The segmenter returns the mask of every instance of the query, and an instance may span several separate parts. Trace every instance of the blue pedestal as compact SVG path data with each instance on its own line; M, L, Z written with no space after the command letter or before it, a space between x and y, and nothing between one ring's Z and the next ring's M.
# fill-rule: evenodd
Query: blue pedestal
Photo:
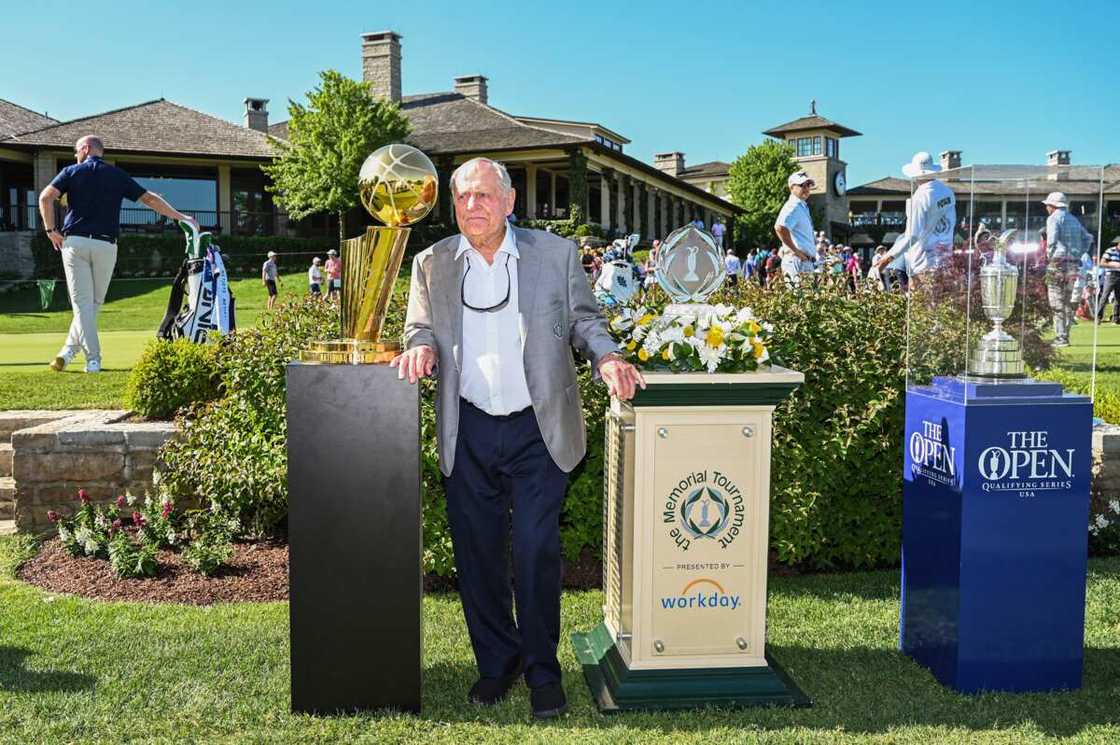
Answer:
M903 652L930 670L941 683L960 692L1072 690L1081 686L1091 452L1092 407L1088 397L1063 394L1059 384L1030 381L996 384L967 382L954 378L936 378L931 386L908 390L906 409L900 646Z

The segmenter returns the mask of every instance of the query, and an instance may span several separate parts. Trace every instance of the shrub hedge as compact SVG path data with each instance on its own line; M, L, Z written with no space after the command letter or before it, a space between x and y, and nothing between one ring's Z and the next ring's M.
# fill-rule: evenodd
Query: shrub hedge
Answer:
M777 293L751 287L725 292L717 300L747 305L776 325L774 354L786 364L806 373L806 385L776 410L772 481L772 547L781 563L819 567L862 567L895 563L899 555L906 307L902 296L883 294L851 295L836 289ZM164 447L165 470L161 485L168 495L202 495L219 513L239 518L246 533L261 534L282 528L287 508L285 437L284 365L311 339L332 337L337 329L334 305L303 299L283 305L263 319L261 328L239 332L221 351L218 364L224 393L222 399L197 406L183 420L185 436ZM573 560L585 549L600 552L603 481L603 415L607 405L604 387L593 381L585 364L579 376L588 427L589 455L572 475L562 519L564 555ZM444 576L453 573L453 561L435 449L434 384L425 383L422 398L425 570ZM392 303L386 334L401 332L407 287L402 280ZM959 351L957 341L943 334L940 346L932 345L924 360ZM910 319L913 324L944 324L933 312Z
M126 407L149 419L171 419L180 408L217 399L220 393L219 348L217 344L196 344L185 339L170 341L153 339L146 347L141 357L129 374L124 397Z
M324 255L329 248L337 248L337 240L333 238L308 238L224 235L217 238L230 272L235 275L253 274L259 272L267 252L271 250L281 254L300 255L299 261L301 266L305 257L309 266L311 253ZM173 276L178 270L184 257L184 239L180 234L168 233L154 236L123 234L118 239L118 253L115 275L119 277L148 276ZM44 234L38 233L32 240L32 249L36 266L36 278L60 278L64 276L60 254L56 252Z

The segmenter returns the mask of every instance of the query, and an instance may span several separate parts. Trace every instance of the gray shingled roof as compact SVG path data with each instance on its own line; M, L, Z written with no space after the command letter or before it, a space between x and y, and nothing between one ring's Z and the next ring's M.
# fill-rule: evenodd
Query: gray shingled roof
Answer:
M71 147L82 135L95 134L102 139L108 151L213 156L270 160L274 154L267 135L162 99L158 99L133 106L66 122L22 134L2 141L5 146L51 147Z
M686 179L691 178L710 177L727 176L729 173L730 164L720 161L713 161L686 167L678 175L679 178Z
M59 121L52 118L5 100L0 99L0 140L16 135L56 124Z
M553 147L592 142L591 138L579 137L525 124L494 108L458 93L443 92L431 94L403 96L400 108L413 125L408 141L430 155L492 150L504 150L522 148Z
M827 128L835 130L841 137L854 136L861 136L860 132L834 122L818 115L814 114L802 117L762 132L763 134L779 138L786 133L812 129Z
M673 179L650 165L623 153L606 148L591 137L581 137L527 124L497 109L455 92L440 92L402 97L401 109L412 125L412 132L406 140L431 156L463 154L521 149L550 148L583 145L658 178ZM682 189L709 200L722 200L689 183L674 179ZM279 122L269 127L269 134L282 139L287 139L287 122Z
M454 92L435 93L404 96L400 104L402 113L409 119L413 129L407 141L432 156L482 151L496 151L523 148L554 147L586 143L592 140L525 124L494 108ZM281 139L288 139L288 121L270 125L268 134Z

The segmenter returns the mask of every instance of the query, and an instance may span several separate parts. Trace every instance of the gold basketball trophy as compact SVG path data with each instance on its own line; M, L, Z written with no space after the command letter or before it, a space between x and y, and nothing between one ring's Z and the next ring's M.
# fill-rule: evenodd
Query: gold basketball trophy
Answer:
M419 150L406 144L390 144L376 150L364 161L359 174L360 199L367 211L385 226L369 226L364 235L344 241L342 245L341 340L316 341L300 353L301 362L340 364L384 364L400 353L400 343L395 341L381 341L381 333L412 225L424 218L437 203L437 171L429 158Z

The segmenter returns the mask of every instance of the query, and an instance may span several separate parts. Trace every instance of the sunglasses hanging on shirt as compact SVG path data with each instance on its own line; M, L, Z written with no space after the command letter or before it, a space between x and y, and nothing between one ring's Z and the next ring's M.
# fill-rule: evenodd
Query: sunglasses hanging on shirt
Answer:
M502 309L508 304L511 294L511 278L509 264L510 255L506 252L505 256L506 286L505 297L498 303L493 305L481 307L473 305L467 302L465 292L465 284L467 276L471 269L471 260L469 255L466 256L467 264L467 268L463 275L461 282L461 300L464 307L474 311L484 313L495 312Z

